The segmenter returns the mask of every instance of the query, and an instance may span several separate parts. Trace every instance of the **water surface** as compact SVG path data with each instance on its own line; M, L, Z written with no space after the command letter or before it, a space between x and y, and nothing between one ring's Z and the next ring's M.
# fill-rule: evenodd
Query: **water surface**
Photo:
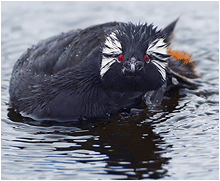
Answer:
M1 111L2 115L1 130L1 163L2 179L142 179L151 178L174 179L219 179L219 60L219 35L218 2L2 2L2 47L1 62L2 78L1 82L2 98ZM63 124L52 122L38 122L21 118L11 112L8 116L7 105L9 99L8 88L11 72L14 64L21 54L29 47L41 40L54 35L71 30L110 21L139 22L152 22L162 28L174 20L180 16L172 46L179 50L185 50L191 54L196 65L196 70L200 77L194 81L201 85L195 90L184 89L166 96L161 106L156 109L128 115L121 114L110 119L96 122L76 124L71 122Z

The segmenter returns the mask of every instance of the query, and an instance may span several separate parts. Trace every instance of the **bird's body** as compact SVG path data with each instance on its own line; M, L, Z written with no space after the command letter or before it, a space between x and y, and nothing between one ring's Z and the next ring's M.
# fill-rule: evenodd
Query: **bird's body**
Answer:
M176 23L176 21L162 31L158 30L151 25L143 24L137 25L113 22L90 27L83 30L72 31L50 38L39 43L26 51L16 63L13 70L10 82L10 107L19 112L33 117L36 119L45 119L68 120L85 117L86 118L94 118L104 117L116 113L125 108L129 108L140 103L143 97L147 100L153 99L159 101L166 90L168 78L171 80L173 72L169 70L169 65L172 64L172 59L168 53L167 49L172 32Z

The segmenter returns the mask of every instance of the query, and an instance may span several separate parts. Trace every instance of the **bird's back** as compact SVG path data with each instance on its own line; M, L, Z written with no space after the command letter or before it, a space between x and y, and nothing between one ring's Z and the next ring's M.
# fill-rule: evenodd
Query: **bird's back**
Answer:
M116 27L120 23L114 22L110 23L107 23L100 25L93 26L82 30L70 31L66 33L63 33L57 36L52 37L42 41L28 49L21 57L17 62L14 68L16 70L21 69L31 72L32 74L45 75L52 75L68 67L74 66L81 62L84 58L103 42L105 38L105 34Z

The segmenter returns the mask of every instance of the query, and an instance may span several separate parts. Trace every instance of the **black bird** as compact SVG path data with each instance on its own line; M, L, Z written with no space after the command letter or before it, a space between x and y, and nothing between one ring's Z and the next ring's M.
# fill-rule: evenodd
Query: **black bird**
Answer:
M147 105L159 103L162 100L164 92L170 87L182 83L190 84L185 77L177 72L184 63L176 63L173 57L168 52L168 48L177 19L164 29L160 30L151 24L138 24L113 22L89 27L85 29L67 32L45 40L30 48L21 56L14 66L11 78L9 91L10 95L10 107L23 115L38 119L71 120L77 118L96 118L105 117L117 113L121 110L138 105L143 99ZM192 67L185 71L186 75L195 75Z

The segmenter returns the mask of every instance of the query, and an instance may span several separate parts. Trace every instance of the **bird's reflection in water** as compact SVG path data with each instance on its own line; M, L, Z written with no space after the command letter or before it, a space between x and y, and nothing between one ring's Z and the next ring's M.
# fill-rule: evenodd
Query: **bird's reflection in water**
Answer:
M167 150L160 148L160 145L165 144L163 140L159 135L154 133L150 124L146 123L140 123L138 118L134 117L116 121L112 121L107 124L98 126L92 130L93 135L99 135L99 140L94 142L89 145L100 144L100 147L96 151L106 154L110 158L106 160L107 164L107 172L111 174L120 174L128 176L128 178L140 179L144 177L159 178L163 176L167 172L161 166L168 163L169 158L163 158L161 154ZM88 147L88 149L92 149ZM88 146L88 143L86 145Z
M30 125L47 127L49 131L34 133L37 134L59 134L63 136L68 136L62 142L73 144L73 146L54 147L55 152L63 152L67 153L71 151L87 150L96 152L106 156L104 160L106 164L104 169L107 174L119 175L124 176L128 179L161 178L167 174L167 170L163 166L169 163L169 158L165 157L163 154L168 152L172 146L167 144L163 137L154 132L154 128L153 117L158 114L156 121L165 121L165 116L174 110L178 104L178 100L181 96L177 94L172 97L169 97L162 102L162 108L157 109L150 111L145 108L142 112L138 112L131 114L122 113L109 119L96 122L92 121L88 123L67 122L63 123L52 121L44 121L40 122L27 118L22 117L14 112L13 110L9 110L8 115L11 120L15 122L22 122ZM88 159L85 157L76 160L79 162L85 163L93 161L99 161L101 160ZM84 139L84 141L80 141L79 137Z

